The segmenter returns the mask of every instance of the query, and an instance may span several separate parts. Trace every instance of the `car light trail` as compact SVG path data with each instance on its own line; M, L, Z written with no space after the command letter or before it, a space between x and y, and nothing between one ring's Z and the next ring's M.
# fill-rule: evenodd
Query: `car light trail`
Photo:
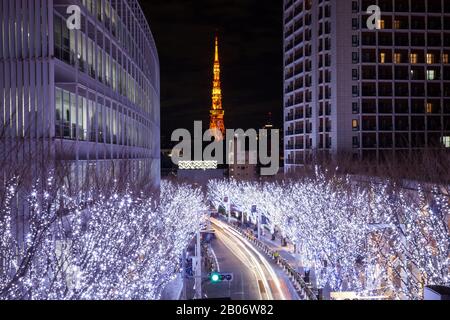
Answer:
M260 288L260 293L263 299L273 300L275 296L281 300L286 300L286 298L279 278L265 256L258 251L252 244L239 233L225 223L211 217L211 222L219 228L218 235L223 242L233 253L240 260L251 270L254 272ZM274 286L270 286L269 281L273 282Z

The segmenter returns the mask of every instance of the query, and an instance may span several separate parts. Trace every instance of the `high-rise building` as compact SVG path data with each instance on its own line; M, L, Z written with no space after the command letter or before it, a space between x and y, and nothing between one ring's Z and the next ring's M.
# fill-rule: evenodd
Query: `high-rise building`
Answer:
M51 0L29 1L1 0L0 5L0 99L2 108L0 117L7 141L24 141L23 158L33 157L40 151L50 154L52 158L65 161L71 165L73 174L81 181L91 167L116 169L125 161L130 164L130 174L149 177L154 184L159 184L160 176L160 83L158 54L150 28L137 0ZM66 22L75 13L73 4L81 10L80 27ZM3 142L3 151L8 150Z
M288 170L305 164L319 155L327 155L341 153L352 154L354 158L386 160L399 159L426 148L450 147L450 1L432 0L421 1L406 0L284 0L284 54L285 163ZM369 28L367 23L373 12L367 13L368 6L377 5L381 10L381 18L376 29Z
M219 47L218 36L215 40L215 47L214 70L213 68L214 75L213 79L212 100L212 107L210 111L210 129L220 131L222 138L225 137L224 112L222 105L222 96L220 74ZM220 134L215 134L217 139L221 140Z

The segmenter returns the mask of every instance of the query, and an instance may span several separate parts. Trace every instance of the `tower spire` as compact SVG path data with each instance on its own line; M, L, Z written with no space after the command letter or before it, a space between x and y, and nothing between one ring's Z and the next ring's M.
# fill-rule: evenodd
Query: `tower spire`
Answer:
M212 107L210 113L210 129L214 131L214 135L217 140L223 140L225 135L224 116L224 111L222 108L222 95L221 88L220 71L219 48L219 40L216 34L215 41L215 53L213 73L214 73L213 81L212 98Z
M219 48L218 41L218 37L216 34L215 41L215 58L214 62L219 62Z

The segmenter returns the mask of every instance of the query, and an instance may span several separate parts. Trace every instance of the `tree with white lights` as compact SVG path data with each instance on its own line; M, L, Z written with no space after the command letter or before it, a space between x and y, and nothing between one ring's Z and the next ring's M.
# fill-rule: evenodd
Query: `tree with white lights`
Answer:
M0 299L157 299L168 282L172 280L179 271L182 252L205 222L204 213L206 209L201 191L190 186L162 183L160 196L129 191L122 193L109 192L105 196L97 191L87 191L74 197L54 183L53 179L49 179L43 183L37 182L27 201L29 208L27 215L19 222L15 217L12 203L17 195L17 184L13 181L5 184L0 215Z
M216 204L220 203L224 196L231 195L233 205L240 209L255 205L270 221L272 230L276 227L296 245L300 254L303 266L314 269L318 287L329 287L334 291L353 291L364 296L383 296L391 298L418 299L423 296L424 285L449 285L449 239L448 218L450 213L448 196L436 187L426 191L422 186L412 190L397 187L388 181L370 181L358 182L351 178L339 176L316 170L315 175L303 179L280 182L256 183L231 181L214 181L209 184L209 198Z

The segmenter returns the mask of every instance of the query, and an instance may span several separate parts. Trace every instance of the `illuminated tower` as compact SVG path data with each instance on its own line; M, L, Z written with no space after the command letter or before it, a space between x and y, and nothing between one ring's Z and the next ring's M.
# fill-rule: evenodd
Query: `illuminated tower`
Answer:
M218 39L216 36L215 43L215 49L214 70L214 74L212 96L212 108L210 112L210 129L215 131L214 135L217 140L222 140L225 135L224 116L224 111L222 108L222 97L220 75L219 48L218 47ZM221 132L221 135L218 133Z

